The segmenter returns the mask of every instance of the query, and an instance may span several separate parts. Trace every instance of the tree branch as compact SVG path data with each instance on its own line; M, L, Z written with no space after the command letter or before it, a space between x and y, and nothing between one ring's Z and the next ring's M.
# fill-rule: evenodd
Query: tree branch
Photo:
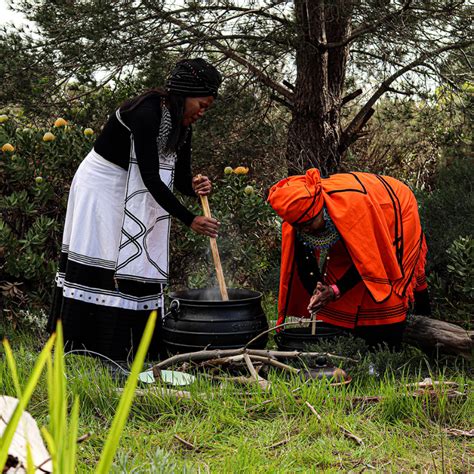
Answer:
M358 89L343 97L341 103L342 106L362 94L362 89Z
M187 24L181 20L170 16L167 20L183 29L192 33L197 37L208 42L217 48L223 54L227 57L244 66L262 83L273 89L286 98L292 103L293 93L283 86L274 81L251 63L235 52L225 47L216 39L210 37L196 28Z
M390 86L394 81L407 72L418 66L422 65L428 59L450 50L457 49L472 45L474 42L473 40L469 40L463 42L445 46L430 52L426 52L393 74L387 79L383 81L381 85L352 120L343 133L341 141L341 153L343 153L354 140L354 134L357 133L366 122L364 120L372 107L382 95L390 89Z
M276 101L288 108L288 109L293 110L294 106L289 102L275 94L271 94L270 97L271 99Z
M209 5L201 5L197 8L201 11L205 10L208 11L213 11L224 10L226 13L232 11L236 12L240 12L240 14L230 18L232 19L251 14L258 16L264 17L280 23L287 27L292 26L293 23L285 18L277 16L267 12L265 8L255 9L250 9L246 7ZM184 8L182 9L175 10L168 12L174 15L182 13L189 13L194 11L197 9L189 8ZM266 9L274 7L278 5L286 2L286 0L283 0L278 2L274 2Z
M343 47L357 38L369 32L376 30L379 26L395 17L400 15L408 9L409 9L412 0L407 0L401 9L394 12L392 12L374 23L370 25L364 25L354 30L350 36L339 42L326 43L322 43L317 46L324 49Z

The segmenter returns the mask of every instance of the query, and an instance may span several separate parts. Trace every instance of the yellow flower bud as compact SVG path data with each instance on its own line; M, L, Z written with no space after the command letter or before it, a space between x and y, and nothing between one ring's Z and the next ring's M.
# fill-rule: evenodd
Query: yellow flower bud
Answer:
M43 137L43 141L46 142L50 142L55 140L56 139L55 135L50 132L46 132Z
M61 127L66 126L68 122L64 119L62 118L58 118L54 123L54 127Z
M0 123L3 123L7 121L8 120L8 116L4 114L0 115Z
M240 175L244 175L248 173L249 172L249 168L247 167L239 166L234 169L234 173Z
M92 136L94 133L93 129L89 128L86 128L84 131L84 135L87 137Z
M41 176L37 176L35 179L35 181L38 185L39 184L43 182L43 178Z
M249 185L245 187L244 191L246 195L249 195L254 194L254 188L250 185Z
M232 167L228 166L224 168L224 174L228 175L233 173L233 171Z
M10 143L6 143L2 146L1 150L4 152L13 152L15 151L15 147L11 144Z

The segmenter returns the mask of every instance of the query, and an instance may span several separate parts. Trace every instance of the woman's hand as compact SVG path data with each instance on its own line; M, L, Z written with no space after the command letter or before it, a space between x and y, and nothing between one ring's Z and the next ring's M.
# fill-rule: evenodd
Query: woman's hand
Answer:
M213 218L209 218L204 216L196 216L190 226L192 230L199 234L215 238L218 236L218 230L220 226L220 222Z
M307 308L310 313L318 312L319 311L330 302L335 300L335 294L333 288L320 282L318 282L316 286Z
M212 184L208 177L200 175L196 176L192 179L192 187L194 191L197 195L203 196L208 195L211 193L212 188Z

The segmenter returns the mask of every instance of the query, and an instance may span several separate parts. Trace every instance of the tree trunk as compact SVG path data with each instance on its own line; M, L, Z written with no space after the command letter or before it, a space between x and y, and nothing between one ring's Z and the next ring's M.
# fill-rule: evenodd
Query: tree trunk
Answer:
M412 315L407 318L407 325L404 333L403 340L407 343L421 349L429 354L434 354L437 352L462 356L468 360L472 360L474 351L474 331L468 331L457 325L443 321L429 318L424 316Z
M317 167L323 176L338 170L340 162L341 118L342 97L346 66L349 48L345 46L326 48L325 44L343 41L350 34L350 21L352 10L351 2L340 0L325 4L324 0L295 0L296 20L300 34L297 44L296 57L297 76L295 85L292 120L289 126L287 148L287 158L289 174L301 174L310 167Z

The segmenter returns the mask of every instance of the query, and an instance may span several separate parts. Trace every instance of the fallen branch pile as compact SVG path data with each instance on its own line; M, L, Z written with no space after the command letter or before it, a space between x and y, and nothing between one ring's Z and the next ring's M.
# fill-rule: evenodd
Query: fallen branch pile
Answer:
M175 355L153 366L152 370L155 378L159 379L161 370L178 365L181 370L187 371L192 363L194 369L205 369L208 376L218 380L222 378L215 373L223 369L230 370L237 370L246 369L248 376L240 375L233 377L225 377L225 380L246 384L255 383L265 390L270 389L270 383L259 373L263 367L268 368L272 367L291 374L300 375L306 378L321 378L325 376L335 383L345 383L350 380L342 369L326 366L327 359L332 359L358 362L357 360L328 353L316 352L284 351L249 349L244 347L236 349L227 349L205 350ZM290 359L303 362L304 368L297 368L287 364ZM316 361L317 368L313 371L308 369L307 366L311 360Z

